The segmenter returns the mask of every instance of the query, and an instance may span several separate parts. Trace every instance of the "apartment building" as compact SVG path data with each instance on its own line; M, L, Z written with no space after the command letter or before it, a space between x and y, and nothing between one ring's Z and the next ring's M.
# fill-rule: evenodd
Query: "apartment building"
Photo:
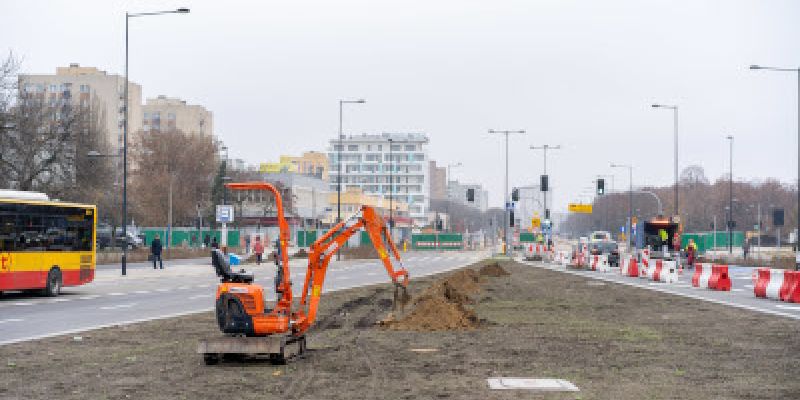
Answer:
M447 172L445 166L437 166L436 161L433 160L429 161L430 200L443 200L447 198Z
M147 132L152 132L171 131L178 130L185 133L204 136L213 135L213 114L204 107L200 105L189 104L184 100L177 98L172 98L161 95L159 97L147 99L145 104L141 107L142 111L142 129Z
M420 227L427 224L426 214L429 207L429 166L426 146L429 141L427 135L420 133L382 133L378 134L344 135L341 139L332 139L328 148L328 157L331 161L330 166L330 187L332 192L336 192L340 165L342 191L357 188L370 195L379 195L387 199L391 196L395 201L407 203L409 207L409 214L415 225Z
M69 102L86 107L92 107L104 124L108 137L108 141L115 151L121 149L123 141L124 107L124 96L125 80L124 76L108 73L93 67L82 67L74 62L67 67L57 67L55 74L19 74L19 89L26 94L34 94L40 96L49 104L54 105ZM142 114L141 101L142 97L141 86L130 81L128 85L129 97L129 133L135 132L141 128Z
M327 155L323 153L314 151L305 152L299 157L294 156L281 155L278 162L261 163L258 170L262 173L278 173L287 172L316 177L328 182L328 171L329 163Z

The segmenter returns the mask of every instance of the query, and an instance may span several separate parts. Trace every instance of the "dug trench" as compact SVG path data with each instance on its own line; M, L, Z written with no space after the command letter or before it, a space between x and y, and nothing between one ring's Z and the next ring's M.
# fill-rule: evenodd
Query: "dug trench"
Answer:
M602 284L585 278L513 263L482 262L450 274L411 280L411 298L402 312L392 310L393 287L387 284L324 294L318 323L308 335L310 351L304 358L279 366L262 361L227 362L208 368L194 351L198 339L219 334L211 313L85 332L79 342L68 336L0 347L0 399L60 398L65 399L215 399L229 397L240 399L425 399L436 398L481 399L489 398L602 399L800 399L800 382L795 377L800 345L800 322L611 283ZM498 376L559 378L570 380L582 390L576 393L521 393L514 391L489 391L485 378Z

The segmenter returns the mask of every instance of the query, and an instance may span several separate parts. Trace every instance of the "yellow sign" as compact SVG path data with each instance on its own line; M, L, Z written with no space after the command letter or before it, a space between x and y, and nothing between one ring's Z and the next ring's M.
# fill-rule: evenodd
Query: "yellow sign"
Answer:
M586 213L590 214L594 211L593 210L592 204L587 204L569 203L568 208L569 212L580 213Z
M541 227L541 219L538 217L534 217L533 219L532 217L531 224L532 228L536 228Z

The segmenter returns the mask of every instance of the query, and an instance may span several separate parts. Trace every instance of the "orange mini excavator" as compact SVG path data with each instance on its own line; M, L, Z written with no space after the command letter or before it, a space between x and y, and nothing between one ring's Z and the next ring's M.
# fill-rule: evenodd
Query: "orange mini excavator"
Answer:
M400 255L382 218L373 207L362 206L359 212L348 219L337 224L310 246L308 265L301 297L297 309L292 308L294 304L287 246L290 236L289 227L284 217L282 201L278 189L269 183L261 182L242 183L229 183L224 186L232 190L266 190L274 194L280 234L278 267L281 271L276 286L277 300L271 309L266 302L263 287L253 283L253 275L242 270L238 272L233 271L223 253L217 249L212 252L212 262L221 281L216 291L216 315L219 328L226 335L216 338L200 341L198 349L207 365L217 364L225 356L266 356L275 362L283 362L305 352L306 344L304 335L315 320L328 265L331 259L350 237L361 229L365 229L395 287L395 303L400 295L406 297L408 274L401 264L397 271L393 268L389 253L400 263Z

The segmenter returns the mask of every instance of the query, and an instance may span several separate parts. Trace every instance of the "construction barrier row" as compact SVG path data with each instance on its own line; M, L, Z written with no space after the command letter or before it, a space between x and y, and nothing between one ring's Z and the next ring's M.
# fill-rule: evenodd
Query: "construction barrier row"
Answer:
M796 303L800 303L800 271L794 271L764 268L759 268L756 272L756 280L754 283L754 293L756 297Z

